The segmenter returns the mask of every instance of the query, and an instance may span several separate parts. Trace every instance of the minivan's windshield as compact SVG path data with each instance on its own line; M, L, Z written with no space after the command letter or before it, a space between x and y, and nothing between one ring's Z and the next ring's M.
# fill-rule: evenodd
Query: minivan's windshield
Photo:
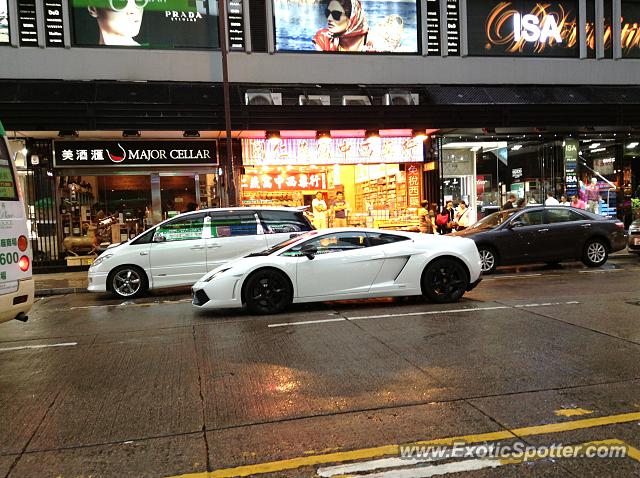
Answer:
M509 209L507 210L499 211L491 214L485 217L470 227L474 229L492 229L502 224L506 221L516 213L520 211L520 209Z
M292 244L299 242L312 236L318 233L318 231L314 230L301 234L297 235L287 240L262 251L251 253L245 257L267 256L272 254Z

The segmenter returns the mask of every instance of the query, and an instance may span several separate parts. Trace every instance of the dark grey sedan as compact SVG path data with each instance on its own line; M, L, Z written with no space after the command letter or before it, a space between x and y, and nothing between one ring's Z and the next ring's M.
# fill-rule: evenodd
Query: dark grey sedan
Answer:
M589 267L597 267L603 265L607 260L609 253L624 249L627 245L624 224L615 218L605 217L582 210L564 206L550 207L541 206L500 211L487 216L472 226L454 234L474 239L480 253L483 273L492 273L498 265L510 265L542 262L550 264L556 264L563 261L579 260Z

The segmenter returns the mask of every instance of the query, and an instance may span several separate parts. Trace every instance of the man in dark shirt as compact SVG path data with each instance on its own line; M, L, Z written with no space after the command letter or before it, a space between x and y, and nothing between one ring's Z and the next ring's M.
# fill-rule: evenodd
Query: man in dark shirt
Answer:
M332 209L334 213L334 218L333 227L347 227L347 213L348 205L344 198L344 194L342 191L338 191L335 198L332 203Z
M516 197L514 194L510 194L508 198L508 201L503 205L502 209L505 210L514 208L514 204L512 204L516 201Z

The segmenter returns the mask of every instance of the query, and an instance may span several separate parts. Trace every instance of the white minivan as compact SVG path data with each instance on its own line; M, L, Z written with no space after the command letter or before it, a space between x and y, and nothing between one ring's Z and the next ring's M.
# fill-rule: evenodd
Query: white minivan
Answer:
M252 252L265 249L289 239L294 234L308 231L314 228L304 214L303 209L282 207L248 208L234 208L208 209L185 213L156 225L130 241L111 246L93 262L88 275L88 290L98 292L109 291L118 298L130 298L135 297L150 289L193 285L203 275L230 260Z
M0 122L0 322L16 319L23 321L27 321L27 315L34 301L34 284L31 265L32 259L31 248L29 243L24 202L17 180L15 166L10 155L3 128Z

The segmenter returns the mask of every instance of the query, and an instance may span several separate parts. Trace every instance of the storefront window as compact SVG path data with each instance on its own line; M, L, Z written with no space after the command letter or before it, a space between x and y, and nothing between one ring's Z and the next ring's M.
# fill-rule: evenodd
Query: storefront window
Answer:
M423 143L410 137L376 138L334 138L328 142L320 142L315 139L286 139L275 145L263 140L244 139L242 143L244 170L241 180L242 205L305 206L311 219L318 228L339 225L362 226L410 229L418 230L418 210L422 199ZM327 211L313 210L313 200L326 205Z
M452 136L443 138L442 157L442 191L444 201L453 201L454 205L464 200L476 214L478 219L502 208L511 195L515 196L517 205L545 204L550 194L556 200L563 204L570 204L573 195L583 202L585 208L599 214L617 216L630 223L630 200L635 190L640 197L640 186L633 182L640 170L640 143L627 136L597 134L547 138L538 135L523 135L511 136L502 140L482 140L475 136Z

